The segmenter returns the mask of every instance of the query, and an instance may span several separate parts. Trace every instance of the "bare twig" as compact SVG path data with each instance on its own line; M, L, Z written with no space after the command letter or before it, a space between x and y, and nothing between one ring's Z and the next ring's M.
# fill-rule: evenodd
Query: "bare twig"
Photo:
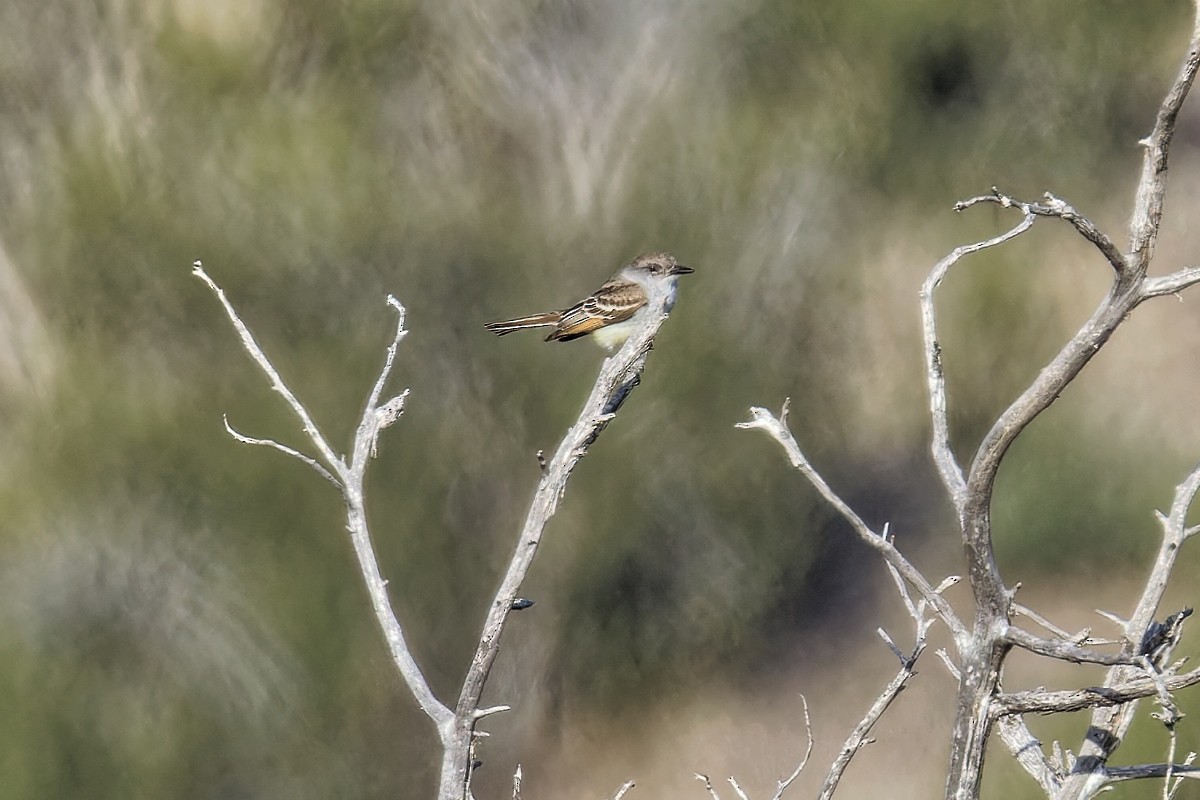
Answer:
M814 739L807 700L802 693L800 697L802 702L807 743L804 755L794 771L788 777L777 782L777 790L770 800L781 800L786 790L798 777L806 766L814 746Z
M842 747L830 768L818 796L822 800L827 800L832 797L847 767L859 750L874 740L868 738L871 730L882 715L898 696L907 682L915 673L913 667L925 644L921 642L910 657L909 662L901 668L876 699L867 713L856 726Z
M482 719L486 717L494 714L506 712L511 710L511 706L507 705L500 705L491 707L478 709L474 710L474 716L476 720Z
M295 449L271 439L263 439L246 436L234 429L228 421L227 415L223 415L224 426L229 435L237 441L244 444L269 447L275 449L308 465L323 478L331 483L341 491L343 484L317 460Z
M892 565L921 595L936 611L956 639L966 640L968 633L950 605L929 582L899 551L891 541L871 529L829 486L811 465L801 451L789 429L766 409L753 406L750 410L751 420L735 425L741 429L762 429L782 446L791 463L850 524L860 539L879 552L886 562Z
M1158 237L1167 183L1168 157L1178 115L1191 88L1200 64L1200 5L1198 5L1188 52L1158 111L1154 128L1151 133L1142 143L1145 149L1143 167L1136 194L1130 232L1131 267L1141 275L1145 275Z
M833 796L847 767L860 750L872 741L868 736L877 721L901 692L910 678L915 674L915 664L926 646L926 635L933 621L924 617L926 600L922 600L918 605L905 602L916 625L916 641L912 652L906 657L880 628L879 633L901 663L900 670L879 695L871 707L846 740L830 768L822 785L818 797L822 800L827 800ZM900 572L888 562L889 570L902 596L907 600L907 592Z
M1017 208L1028 217L1033 216L1053 217L1062 219L1072 225L1083 237L1096 246L1118 275L1123 275L1128 269L1125 258L1113 241L1090 220L1082 215L1068 203L1049 193L1044 194L1044 203L1027 202L1002 194L996 187L992 187L991 193L959 202L954 209L960 211L979 203L996 203L1005 208Z
M1168 800L1172 800L1176 797L1184 782L1184 780L1190 775L1177 773L1181 769L1190 771L1197 756L1196 751L1190 751L1181 765L1169 764L1168 771L1169 775L1174 775L1174 785L1170 786L1170 777L1168 777Z
M383 368L367 403L354 442L352 463L348 465L335 453L295 394L289 389L221 289L208 275L198 260L193 266L193 274L202 280L217 297L238 334L244 348L268 378L272 386L301 421L303 429L329 469L323 467L313 459L293 449L270 440L254 439L238 433L226 424L231 436L244 443L266 445L298 459L338 486L346 504L350 536L377 620L383 633L391 656L418 705L438 728L445 745L447 728L453 720L453 713L436 698L406 643L401 626L391 606L370 538L363 501L363 487L367 458L379 429L376 404L391 370L396 347L405 334L403 308L395 298L388 297L388 302L397 312L397 329Z
M1094 644L1114 644L1117 642L1110 640L1100 640L1093 638L1091 628L1086 628L1073 634L1058 626L1034 610L1014 602L1012 609L1014 616L1025 616L1045 629L1062 639L1075 644L1089 643Z
M636 785L634 780L629 780L622 785L613 797L613 800L622 800L628 791Z
M953 678L958 681L962 676L957 666L953 661L950 656L944 648L938 648L935 652Z
M711 782L710 778L706 775L699 773L695 773L694 777L698 780L704 783L706 789L712 800L722 800L716 791Z
M1174 723L1167 724L1169 738L1168 747L1168 752L1165 761L1167 768L1162 789L1163 800L1171 800L1172 792L1173 777L1175 773L1175 766L1174 762L1177 745L1177 735Z
M814 746L814 741L807 699L801 694L807 743L804 755L795 770L787 777L777 781L776 791L770 800L780 800L787 789L798 777L806 766ZM734 790L739 800L749 800L748 796L735 777L731 776L726 780ZM695 777L705 783L707 791L714 800L720 799L708 776L700 773L694 773Z
M288 406L300 420L304 431L316 447L325 463L344 483L346 476L346 465L330 446L305 408L286 385L250 332L231 305L224 292L205 272L201 262L197 260L193 265L193 274L204 282L219 300L240 338L243 346L271 383L271 388L282 396Z
M1155 685L1156 693L1156 698L1162 710L1151 714L1151 716L1163 722L1167 728L1173 732L1175 725L1183 716L1182 712L1177 707L1166 685L1165 677L1150 661L1146 656L1140 656L1139 659L1145 672Z
M750 799L734 777L730 776L727 780L734 790L739 800L748 800Z

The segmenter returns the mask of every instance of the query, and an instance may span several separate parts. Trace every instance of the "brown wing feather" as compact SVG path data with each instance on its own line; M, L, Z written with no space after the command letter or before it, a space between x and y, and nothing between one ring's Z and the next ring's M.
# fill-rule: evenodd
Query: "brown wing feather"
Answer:
M484 327L500 336L523 329L541 327L558 324L560 316L558 312L548 312L507 320L485 323Z
M601 327L628 319L647 303L646 293L639 285L615 278L609 280L595 293L576 305L563 311L557 327L546 340L570 340L587 334Z

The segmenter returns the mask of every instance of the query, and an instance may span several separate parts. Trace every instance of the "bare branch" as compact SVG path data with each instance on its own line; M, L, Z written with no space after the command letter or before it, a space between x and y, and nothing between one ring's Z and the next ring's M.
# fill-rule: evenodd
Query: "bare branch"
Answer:
M996 476L1008 448L1040 413L1049 407L1139 303L1150 297L1173 292L1200 281L1200 271L1185 270L1151 283L1144 278L1158 230L1166 177L1166 155L1177 115L1200 63L1200 2L1189 54L1161 109L1154 133L1147 142L1147 155L1131 228L1131 256L1123 255L1108 236L1066 202L1047 193L1044 203L1025 203L997 192L959 202L956 211L984 202L1019 209L1025 216L1021 223L1002 236L974 246L979 249L1006 241L1027 230L1035 216L1057 217L1069 223L1103 254L1116 275L1112 286L1089 319L1020 396L1002 413L980 444L965 478L950 445L944 377L932 295L948 270L964 253L960 248L934 267L921 292L925 350L933 429L932 451L940 474L958 514L969 567L968 574L976 611L973 637L956 637L962 662L947 797L969 798L978 794L992 704L1007 651L1001 644L1015 644L1053 657L1121 665L1122 670L1134 670L1130 660L1142 654L1131 649L1153 616L1153 607L1126 626L1126 645L1119 657L1099 654L1074 642L1043 639L1008 626L1014 592L1006 587L994 556L990 513ZM1107 748L1122 740L1123 733L1102 737ZM1133 672L1118 672L1109 684L1129 678ZM1179 543L1192 534L1180 524Z
M1200 767L1196 767L1189 764L1172 764L1160 763L1111 767L1105 768L1104 775L1108 783L1140 779L1168 777L1168 773L1178 778L1200 779Z
M1126 262L1109 238L1068 204L1048 194L1044 204L1023 203L994 190L991 195L969 199L955 206L959 211L987 201L1022 211L1026 218L1000 239L1011 239L1030 227L1034 216L1053 216L1068 222L1100 250L1118 277L1092 316L1026 390L1000 416L980 444L963 484L960 469L950 452L944 380L936 331L932 294L954 257L935 266L922 294L927 369L934 422L934 457L959 517L968 566L967 573L976 610L973 637L956 637L960 654L958 698L947 797L977 797L988 733L989 706L997 687L1007 649L998 645L1008 624L1013 594L1003 582L992 546L990 510L997 472L1005 453L1022 431L1060 395L1142 298Z
M594 386L575 423L567 432L551 460L546 464L505 575L488 611L481 635L458 698L455 714L460 736L473 725L474 714L499 649L501 636L521 586L536 556L546 525L554 514L574 468L619 409L631 390L638 384L655 335L668 316L661 303L657 314L648 315L645 323L625 343L617 353L604 361Z
M1176 489L1168 516L1157 515L1164 531L1155 563L1147 580L1141 596L1123 630L1126 654L1136 653L1153 622L1180 550L1190 535L1186 520L1200 487L1200 465L1198 465ZM1091 768L1086 772L1069 776L1064 783L1063 798L1083 798L1095 780L1088 777L1088 773L1104 770L1106 762L1126 735L1136 710L1136 704L1129 701L1159 693L1156 686L1153 692L1138 692L1122 704L1093 703L1090 729L1097 735L1089 735L1080 746L1080 756ZM1104 684L1108 691L1115 691L1117 687L1146 683L1138 680L1139 667L1115 667L1109 671ZM1169 691L1200 681L1200 669L1186 674L1165 679ZM1169 648L1160 657L1169 658ZM1195 680L1179 682L1193 675Z
M923 618L925 604L923 600L920 608L914 603L905 583L897 570L890 563L884 562L901 598L907 612L919 625ZM939 594L943 591L941 585L933 590ZM881 627L879 632L886 637Z
M1167 769L1162 790L1163 796L1163 800L1171 800L1173 793L1172 788L1175 764L1174 763L1175 755L1177 747L1177 738L1176 729L1173 722L1167 725L1169 737L1168 752L1165 762ZM1179 781L1175 781L1177 786Z
M1178 115L1194 81L1200 62L1200 8L1198 8L1187 54L1158 111L1153 131L1142 143L1145 148L1143 167L1136 194L1130 232L1131 267L1140 275L1145 275L1157 240L1166 190L1168 157Z
M1176 294L1200 282L1200 267L1189 267L1171 274L1155 278L1147 278L1143 284L1142 294L1145 298L1150 298Z
M1151 714L1150 716L1162 721L1173 735L1176 723L1184 716L1174 702L1166 683L1164 674L1158 671L1147 656L1140 656L1139 659L1147 676L1153 681L1156 689L1156 697L1162 710ZM1173 760L1173 752L1167 761Z
M1033 215L1062 218L1099 249L1115 273L1113 284L1088 320L1016 400L1001 414L980 444L962 487L959 482L960 471L949 450L943 378L930 295L945 272L940 263L931 274L922 297L926 332L926 357L934 422L934 457L958 512L968 564L968 576L976 609L975 638L959 648L963 658L947 796L966 798L978 795L987 731L980 722L989 717L990 698L997 690L1006 650L996 646L1008 626L1013 594L1003 581L993 550L990 512L998 469L1009 447L1036 417L1052 404L1138 304L1150 296L1144 286L1146 267L1161 210L1161 196L1165 183L1147 194L1148 180L1165 181L1165 145L1178 108L1161 119L1156 131L1163 134L1162 169L1144 177L1137 202L1153 196L1152 229L1145 237L1146 248L1134 247L1134 255L1127 258L1097 226L1067 203L1047 193L1044 203L1022 202L993 189L991 194L962 201L955 208L960 211L982 202L1021 210L1026 217L1008 236L1027 228ZM1154 294L1176 288L1193 279L1190 275L1177 275L1149 287ZM1192 50L1180 80L1189 86L1194 75L1198 37L1194 37ZM1172 91L1163 107L1182 102L1182 94Z
M984 722L990 717L989 705L998 685L1006 650L996 644L1008 626L1013 593L1004 583L994 554L990 513L998 468L1011 445L1033 420L1051 405L1101 348L1142 299L1140 279L1111 246L1111 242L1069 206L1052 197L1046 205L1020 203L997 193L990 197L975 198L964 203L994 202L1030 213L1061 217L1071 223L1103 252L1116 273L1115 281L1092 315L1016 400L1001 414L981 442L969 470L959 516L968 565L968 577L976 611L975 624L976 638L959 649L962 660L947 797L966 798L978 796L988 732Z
M958 247L934 266L922 287L920 297L926 365L933 428L932 451L935 464L957 511L961 515L966 485L961 468L954 454L950 439L945 379L941 356L941 347L937 333L934 300L934 293L952 266L965 256L1007 242L1030 228L1035 220L1033 214L1027 214L1023 220L1007 232L983 241Z
M1061 774L1045 755L1041 748L1041 743L1033 734L1019 715L1009 715L998 718L996 728L1002 741L1018 763L1039 785L1049 798L1053 796L1061 783Z
M786 790L796 779L805 767L813 750L814 742L808 706L806 698L801 693L807 743L804 755L796 769L786 778L777 781L777 789L771 800L780 800ZM740 800L750 800L736 778L731 776L726 779L734 790ZM708 776L698 773L694 773L696 778L703 781L712 797L720 800Z
M1166 780L1166 785L1164 788L1168 790L1167 800L1173 800L1177 795L1182 786L1187 774L1180 775L1176 774L1179 769L1190 770L1197 756L1196 751L1190 751L1181 765L1173 765L1173 756L1168 765L1168 776ZM1174 785L1171 785L1171 778L1174 774Z
M877 698L871 707L846 740L830 768L823 783L818 797L822 800L829 800L833 795L846 769L856 754L866 745L873 741L867 737L878 720L904 688L907 682L915 674L915 664L926 646L925 635L928 629L928 621L917 618L917 640L912 653L906 658L901 657L901 668Z
M1117 642L1110 640L1097 640L1092 637L1090 627L1073 634L1061 628L1037 612L1023 605L1014 603L1012 609L1014 615L1025 616L1045 629L1066 641L1076 644L1081 644L1088 642L1095 644L1113 644Z
M355 438L353 463L349 466L336 454L319 431L304 406L285 384L231 304L222 289L210 278L197 260L192 272L203 281L217 297L242 341L243 346L302 423L304 429L331 470L326 470L312 458L271 440L256 440L239 434L226 424L230 433L240 441L272 447L300 459L338 487L346 504L348 530L378 623L383 633L392 659L418 705L437 727L445 747L453 717L452 712L436 698L406 643L401 626L393 611L371 542L363 501L363 487L367 458L379 428L374 407L391 367L396 346L403 337L403 309L393 297L388 300L399 312L397 331L384 368L372 394Z
M716 791L711 782L710 778L706 775L699 773L695 773L694 776L697 780L703 782L712 800L722 800Z
M473 715L476 720L482 719L488 716L500 713L511 711L511 706L507 705L499 705L491 707L476 709Z
M903 665L906 661L906 656L893 641L889 634L882 627L878 627L876 632L892 652Z
M730 776L727 780L734 790L740 800L749 800L749 799L745 792L734 777Z
M802 693L800 696L803 706L804 719L807 742L805 753L795 770L787 778L777 782L777 790L770 800L781 800L785 791L798 777L806 766L814 746L814 740L808 704L806 699Z
M1121 653L1104 653L1080 646L1070 641L1038 637L1019 628L1009 627L1001 638L1009 643L1037 654L1075 663L1091 663L1109 666L1125 665L1136 666L1140 663L1136 657Z
M954 663L947 652L944 648L938 648L935 653L940 659L950 674L956 681L961 679L961 674L958 668Z
M317 460L295 449L271 439L259 439L242 434L233 428L228 421L227 415L223 415L223 420L226 431L238 442L250 445L266 446L277 450L306 464L312 468L323 478L331 483L341 491L343 484L333 475Z
M1129 621L1125 618L1117 614L1101 609L1094 609L1094 612L1115 625L1123 632Z
M735 424L740 429L762 429L782 446L791 463L850 524L861 540L879 552L887 563L891 564L922 596L932 606L960 644L970 635L946 599L940 595L928 581L899 551L888 539L876 533L835 493L815 470L804 456L789 429L764 408L751 407L751 421Z
M1044 196L1046 204L1037 206L1035 213L1059 217L1073 226L1086 239L1097 247L1118 275L1122 275L1127 271L1128 267L1125 257L1109 237L1105 234L1089 219L1081 215L1068 203L1047 192Z
M315 446L326 464L345 482L346 466L341 458L331 448L304 407L283 381L247 327L236 313L223 291L206 273L198 259L193 265L193 274L202 280L216 296L222 305L241 340L244 348L260 368L271 384L272 389L281 395L289 407L301 421L303 429Z
M612 800L622 800L628 791L636 785L632 779L623 784L614 796Z
M1163 527L1163 538L1156 561L1141 597L1126 626L1125 633L1130 642L1137 642L1149 626L1158 610L1170 576L1174 568L1180 549L1191 534L1185 521L1200 489L1200 465L1198 465L1176 489L1169 515L1165 518L1160 517Z
M366 407L372 409L377 407L383 389L391 373L399 343L408 334L405 328L406 310L394 295L389 294L385 302L397 312L396 332L392 342L387 349L385 363L368 398Z
M366 458L375 456L378 436L380 432L390 426L402 415L408 393L407 389L389 400L382 406L378 405L384 387L391 373L399 343L408 334L404 327L406 315L405 309L394 296L388 295L386 303L397 312L396 333L387 350L384 364L367 400L362 417L355 436L355 445L352 458L352 470L364 471Z
M962 516L964 523L964 543L967 548L972 590L977 602L993 616L1000 618L1007 616L1010 599L996 565L991 540L990 509L996 474L1007 450L1024 429L1059 397L1065 388L1100 349L1141 298L1136 286L1132 288L1118 280L1090 318L1028 387L1001 415L980 444L970 470Z
M1038 713L1042 714L1071 712L1094 708L1108 708L1126 705L1135 700L1160 694L1158 682L1152 678L1139 677L1113 685L1090 687L1075 690L1051 691L1041 689L1014 693L1001 693L996 696L992 709L994 716L998 717L1010 714ZM1165 677L1161 681L1169 692L1200 684L1200 668L1189 672Z
M991 194L977 197L957 203L954 210L960 211L978 203L995 203L1005 208L1015 207L1027 215L1059 218L1071 224L1083 237L1096 246L1118 275L1123 275L1128 269L1125 258L1110 238L1105 234L1089 219L1082 215L1068 203L1049 193L1044 194L1044 204L1022 201L1003 194L996 187L992 187Z

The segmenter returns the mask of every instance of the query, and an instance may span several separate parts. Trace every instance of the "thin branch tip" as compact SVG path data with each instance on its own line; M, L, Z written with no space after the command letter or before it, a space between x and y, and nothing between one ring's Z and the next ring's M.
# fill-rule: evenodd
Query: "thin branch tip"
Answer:
M961 576L951 575L945 578L934 590L937 594L941 594L946 590L958 584L962 580Z
M508 712L513 709L510 705L499 705L490 707L477 709L471 715L477 720L496 714Z
M628 791L636 786L634 780L629 780L624 784L623 784L614 796L613 800L622 800L622 799Z

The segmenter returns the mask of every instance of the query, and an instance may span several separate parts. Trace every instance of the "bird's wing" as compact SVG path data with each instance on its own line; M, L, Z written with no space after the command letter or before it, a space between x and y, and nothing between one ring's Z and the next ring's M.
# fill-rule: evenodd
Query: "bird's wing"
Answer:
M548 338L552 340L570 340L584 335L601 327L626 320L647 303L647 296L642 287L636 283L613 277L598 290L580 303L563 311L557 327Z

